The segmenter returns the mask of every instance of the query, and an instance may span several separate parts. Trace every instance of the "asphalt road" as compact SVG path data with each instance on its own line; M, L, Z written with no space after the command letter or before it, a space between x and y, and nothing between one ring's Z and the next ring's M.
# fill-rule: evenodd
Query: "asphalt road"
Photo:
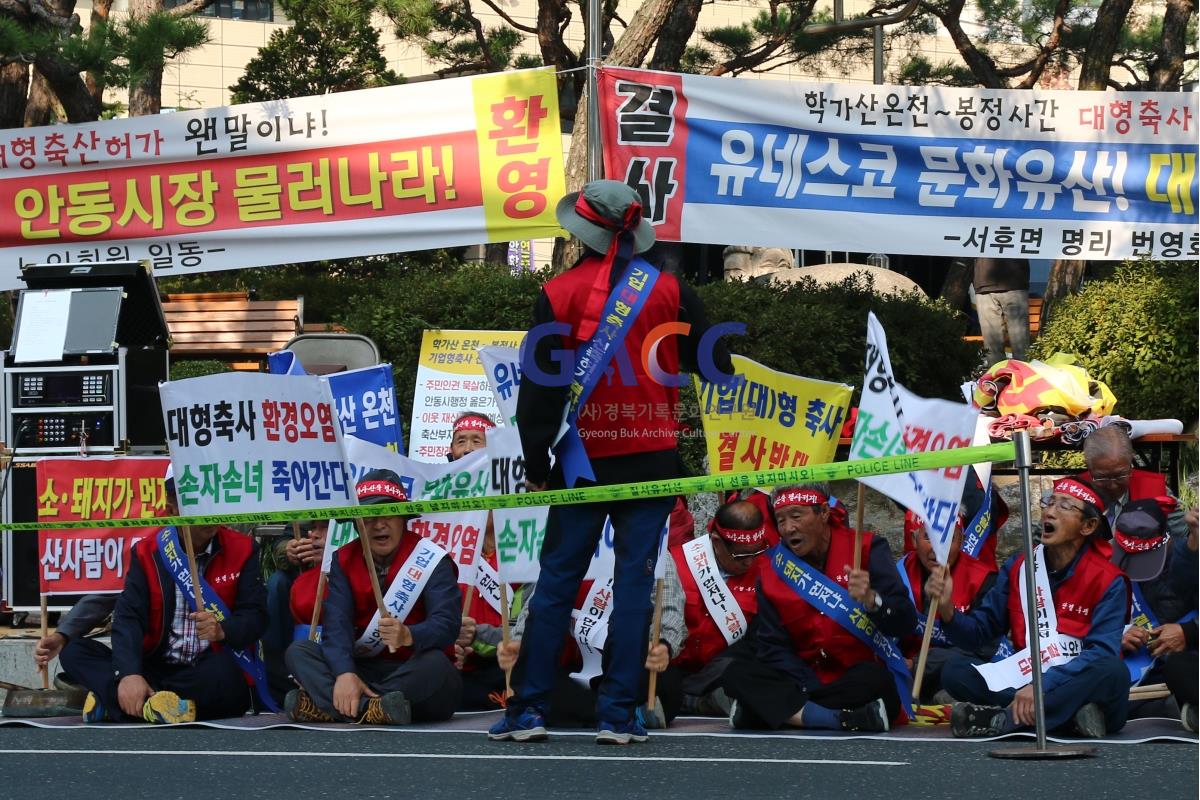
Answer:
M1198 793L1197 746L1175 743L1100 746L1096 758L1071 761L1002 761L987 757L995 743L660 737L640 746L600 747L584 736L561 736L541 744L490 743L481 734L408 732L230 731L202 729L56 730L0 727L0 799L183 798L190 800L277 798L429 798L685 798L857 800L861 798L1000 798L1037 797L1193 800Z

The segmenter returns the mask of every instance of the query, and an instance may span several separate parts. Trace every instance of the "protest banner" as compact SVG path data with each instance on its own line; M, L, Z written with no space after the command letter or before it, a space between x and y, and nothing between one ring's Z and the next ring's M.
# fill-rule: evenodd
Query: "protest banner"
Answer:
M701 418L706 438L710 474L718 474L829 462L834 456L853 390L848 385L801 377L773 370L743 356L732 355L735 379L724 384L713 383L699 377L695 378Z
M890 363L885 332L873 313L868 314L866 369L856 424L849 455L850 460L914 453L925 453L971 446L979 410L964 403L922 398L907 390L895 380ZM944 468L910 472L902 474L859 478L860 482L891 498L920 516L925 525L939 564L946 564L967 471L962 465Z
M166 507L163 479L169 459L160 457L91 457L87 458L43 458L36 463L37 515L40 522L76 520L149 519L164 515ZM140 528L99 528L88 530L39 530L38 538L40 594L116 594L123 589L125 575L132 562L131 548L139 539L152 535L158 526Z
M536 581L539 572L539 557L546 530L548 506L526 506L493 510L493 527L496 539L497 565L501 581L511 585ZM488 495L502 495L527 492L525 484L525 463L518 430L514 427L498 427L488 431L488 446L490 477Z
M516 426L516 409L521 380L520 351L517 347L490 345L479 348L479 356L485 375L493 394L500 417L500 424L512 427Z
M479 348L490 346L518 348L525 335L523 331L426 330L423 334L417 372L410 427L409 458L429 462L443 461L448 453L455 419L464 412L471 411L483 414L495 421L500 415L480 359Z
M357 503L353 483L348 480L339 426L328 384L318 377L240 373L226 373L163 383L159 389L181 513L194 514L248 511L286 511L294 518L303 510Z
M399 475L406 493L412 500L434 500L484 496L489 486L489 457L486 449L476 450L455 461L436 464L424 463L355 437L346 437L346 452L352 478L355 482L371 469L389 469ZM489 511L469 511L421 515L408 521L409 530L431 540L447 551L458 566L458 580L461 584L474 582L476 565L487 524Z
M0 289L20 288L19 266L32 263L148 260L158 276L547 237L560 234L553 207L565 191L556 85L552 68L507 72L153 116L0 131Z
M1037 259L1195 259L1200 252L1200 227L1197 223L1197 93L1013 90L755 80L604 67L599 75L605 174L638 189L658 240L844 251L883 250L893 253L958 257L1003 256Z

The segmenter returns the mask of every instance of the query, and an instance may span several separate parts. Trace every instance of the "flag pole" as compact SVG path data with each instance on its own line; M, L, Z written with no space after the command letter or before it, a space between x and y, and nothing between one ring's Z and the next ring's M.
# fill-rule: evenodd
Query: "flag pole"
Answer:
M317 637L318 627L321 616L325 591L328 575L323 570L319 575L313 612L310 623L310 628L308 636L309 641L316 641Z
M510 616L509 612L507 584L501 581L499 585L500 597L501 628L502 646L508 645L510 639L510 633L509 626ZM511 668L504 670L505 678L505 696L506 698L512 695L511 682Z
M48 596L44 593L40 593L40 627L41 639L45 639L48 635ZM49 669L49 661L39 668L42 679L42 687L44 691L50 689Z
M931 643L933 627L936 623L936 619L938 604L938 598L925 598L929 605L921 646L913 675L913 681L912 698L914 703L919 704L924 672ZM948 567L939 565L944 579L948 572Z
M655 588L655 601L652 622L652 632L649 645L651 649L656 646L659 641L661 629L662 607L662 598L664 586L664 578L657 578ZM657 682L657 672L649 671L648 687L647 708L652 711L656 704Z
M368 574L381 620L385 619L390 617L384 603L378 577L370 550L364 523L361 518L356 518L355 522L359 535L359 539ZM389 647L389 652L395 652L394 648Z
M857 571L861 569L862 532L864 523L864 509L865 487L860 481L857 486L856 517L854 536L853 563L853 570Z

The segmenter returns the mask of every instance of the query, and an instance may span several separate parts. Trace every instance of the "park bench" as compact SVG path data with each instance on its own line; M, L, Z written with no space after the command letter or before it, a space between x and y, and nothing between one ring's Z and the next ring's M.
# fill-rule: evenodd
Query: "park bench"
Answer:
M282 349L294 336L304 331L303 316L303 298L269 301L251 300L249 292L167 293L163 308L172 343L170 350L172 360L187 359L211 359L229 362L233 369L255 371L259 370L268 353Z

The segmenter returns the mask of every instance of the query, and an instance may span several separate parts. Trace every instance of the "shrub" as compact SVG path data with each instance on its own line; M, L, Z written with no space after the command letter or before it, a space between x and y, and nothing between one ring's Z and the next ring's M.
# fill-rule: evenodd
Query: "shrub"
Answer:
M230 371L229 367L222 361L205 359L203 360L186 360L172 361L169 370L169 379L173 381L222 373Z
M1106 382L1118 400L1114 412L1129 418L1179 418L1189 428L1196 424L1200 389L1197 328L1200 324L1197 303L1200 282L1196 263L1139 261L1123 263L1109 279L1087 282L1078 294L1064 298L1054 308L1031 349L1031 357L1045 358L1058 351L1077 354L1093 378Z

